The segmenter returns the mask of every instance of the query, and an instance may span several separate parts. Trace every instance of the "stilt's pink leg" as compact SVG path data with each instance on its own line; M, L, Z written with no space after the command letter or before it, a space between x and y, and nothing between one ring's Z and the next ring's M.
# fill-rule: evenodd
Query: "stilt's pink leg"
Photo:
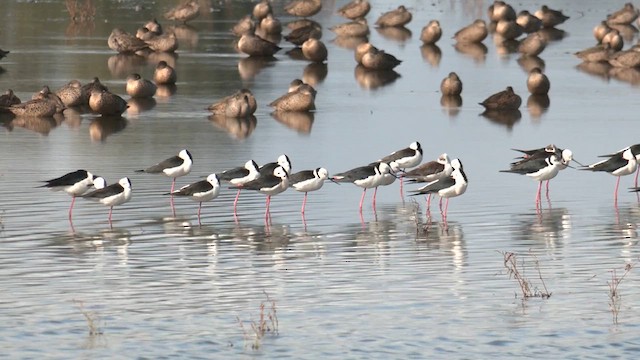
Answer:
M198 218L198 222L200 226L201 224L201 214L202 202L199 203L198 214L197 212Z
M400 190L401 198L404 199L403 184L403 182L404 176L401 176L399 180L400 180Z
M270 196L271 195L267 196L266 205L265 216L265 220L268 220L270 207Z
M620 180L620 176L618 176L617 179L615 188L614 193L614 202L617 206L618 193L618 189Z
M236 214L237 204L241 190L242 189L238 189L237 194L234 201L234 214Z
M374 191L373 199L372 203L374 210L376 206L376 196L378 187L376 187Z
M109 223L111 224L112 222L112 211L113 207L110 207L108 218Z
M427 210L430 211L430 206L432 194L430 192L427 197Z
M169 192L173 193L174 191L176 179L177 178L173 178L172 183L171 191Z
M72 219L72 213L75 201L75 195L74 197L73 195L72 200L70 207L68 217L69 215L69 221L73 220Z
M640 173L640 167L639 165L636 171L634 182L634 187L638 187L638 176Z
M363 191L359 205L359 210L361 214L362 212L363 202L366 192L366 187Z
M549 193L549 184L550 180L547 180L546 183L546 195L548 199Z
M308 194L306 191L305 193L302 206L301 211L302 215L303 213L304 215L305 209L307 198L307 194Z
M536 198L536 204L538 205L541 201L541 197L542 181L540 181L538 186Z

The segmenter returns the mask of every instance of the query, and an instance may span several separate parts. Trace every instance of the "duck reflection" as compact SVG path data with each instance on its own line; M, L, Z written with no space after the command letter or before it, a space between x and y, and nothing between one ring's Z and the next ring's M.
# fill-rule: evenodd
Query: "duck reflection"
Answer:
M153 109L157 104L155 98L151 97L146 98L131 98L127 100L128 107L126 111L128 115L136 115L149 110Z
M603 79L608 82L610 78L609 72L613 68L609 63L603 62L584 62L576 66L578 70L584 73Z
M155 96L160 99L161 99L161 101L174 95L177 91L177 86L174 84L169 84L165 85L158 85L157 87L156 94Z
M164 61L170 66L175 69L176 65L176 62L178 58L178 54L174 52L151 52L147 55L146 60L147 64L155 67L159 62Z
M391 84L396 81L396 79L400 77L400 74L393 70L372 70L368 69L361 65L357 65L354 72L355 78L359 85L363 88L369 90L374 90L381 87Z
M528 74L532 71L531 70L537 67L544 71L545 67L545 63L544 60L537 56L520 56L517 60L520 67Z
M422 57L424 61L428 63L433 67L438 67L440 63L442 56L442 51L437 45L433 44L425 44L420 47Z
M486 46L481 43L477 43L457 42L454 47L456 51L472 59L477 63L484 63L488 50Z
M365 36L361 37L355 37L339 36L332 40L331 41L332 43L341 48L349 50L355 50L358 45L368 42L368 37Z
M455 118L460 112L463 103L461 95L442 95L440 102L444 113L448 115L451 118Z
M540 29L537 33L548 43L554 41L559 41L568 36L568 34L566 31L553 27L547 27Z
M76 129L80 127L82 120L82 112L80 108L71 107L64 110L63 114L64 118L64 123L70 128Z
M546 209L538 209L535 213L518 215L516 219L516 226L514 226L514 239L519 240L524 242L523 246L539 246L544 244L545 248L550 249L560 248L562 245L561 239L569 239L571 230L571 216L567 208L548 208Z
M210 115L208 118L215 126L227 132L235 139L240 140L249 137L256 127L257 125L257 118L253 115L243 118L239 118L227 117L223 115Z
M146 65L146 61L145 57L135 54L118 54L112 56L108 58L107 63L108 68L110 72L113 77L119 77L123 78L133 73L142 73Z
M298 132L302 134L309 134L311 130L314 120L314 116L315 116L313 112L295 112L283 111L285 112L278 111L280 112L272 112L270 115L276 120L289 128Z
M274 57L261 57L251 56L242 58L238 63L238 69L240 77L244 80L251 80L265 68L269 67L274 66L277 59Z
M527 107L530 114L533 119L539 119L548 109L550 105L550 100L547 94L542 95L530 95L527 100Z
M617 80L628 83L634 86L640 85L640 70L636 68L630 68L614 67L609 70L609 75Z
M505 39L498 35L494 35L494 40L496 43L496 50L499 55L507 55L517 53L520 42L514 39Z
M103 116L95 118L90 124L89 127L89 133L91 140L96 141L102 142L106 140L110 136L125 129L127 125L127 121L124 117L120 116Z
M197 29L187 24L183 24L179 25L173 25L168 28L168 33L171 32L175 33L177 40L178 38L179 48L186 49L194 50L197 46L199 41L199 35Z
M502 125L506 127L509 131L513 129L514 124L521 120L522 115L519 110L515 109L516 110L487 110L479 115L482 116L494 123Z
M289 56L292 60L297 60L306 61L306 59L304 56L300 47L294 47L286 52L285 54Z
M328 67L326 63L310 63L303 69L303 73L302 78L303 82L312 86L315 87L324 81L328 73Z
M412 37L412 32L405 27L397 27L391 26L389 27L376 27L376 31L385 39L404 43Z
M5 123L5 127L11 131L16 127L22 128L47 136L50 132L52 130L58 126L58 122L52 117L37 117L19 116L14 118L10 121Z

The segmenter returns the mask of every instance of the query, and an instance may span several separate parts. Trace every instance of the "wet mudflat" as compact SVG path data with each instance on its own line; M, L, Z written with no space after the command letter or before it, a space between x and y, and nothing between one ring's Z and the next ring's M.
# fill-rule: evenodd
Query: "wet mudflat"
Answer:
M12 53L0 61L0 89L12 88L23 100L46 84L56 89L74 78L86 83L96 76L123 97L126 76L136 71L149 79L158 60L174 63L180 77L174 93L144 103L132 102L122 118L108 119L67 110L63 118L3 120L0 130L0 312L0 345L12 357L210 357L251 356L302 358L435 358L539 356L574 357L633 356L638 350L638 276L633 268L620 284L618 323L613 322L607 282L625 273L625 264L636 264L640 201L625 189L633 184L632 176L623 178L618 205L613 203L614 176L565 169L552 181L549 196L537 211L534 203L536 183L522 176L501 173L517 154L509 148L534 148L553 143L573 150L575 158L585 164L637 142L637 72L582 68L573 53L595 44L590 30L607 14L621 7L622 3L553 1L546 4L571 16L534 64L543 66L552 83L548 106L528 99L526 79L531 60L506 52L488 36L482 48L454 48L452 33L479 17L486 18L487 1L406 2L415 17L404 32L381 31L371 27L370 42L403 60L395 75L363 73L356 67L352 52L327 29L344 21L334 13L343 2L327 1L315 19L322 24L330 61L322 67L285 55L293 47L285 42L273 61L256 60L237 53L229 29L253 7L248 1L216 3L188 26L180 26L180 47L175 55L158 54L150 58L117 55L108 48L105 40L116 25L132 32L150 18L160 17L173 1L99 4L94 22L71 24L62 1L16 2L4 7L0 47ZM219 198L204 205L201 228L196 221L197 202L175 198L175 217L167 196L170 178L133 172L188 148L194 155L193 173L178 180L180 186L253 159L262 164L288 153L295 171L323 166L332 174L371 162L416 140L422 143L426 162L444 152L463 161L470 184L465 195L451 200L447 224L442 223L435 201L427 220L424 197L407 196L415 186L405 184L403 197L398 183L379 189L375 210L368 190L363 213L357 212L361 189L349 184L329 184L309 195L305 217L299 213L303 194L290 190L272 198L270 224L264 221L265 196L242 192L236 218L231 210L235 191L224 187ZM132 179L133 199L114 210L112 227L107 223L107 207L77 199L72 229L66 216L71 197L37 188L43 181L85 167L112 182L126 175ZM316 111L305 115L272 116L267 104L285 92L293 78L302 78L317 88ZM255 118L245 120L211 119L205 107L244 86L251 89L259 102ZM257 321L265 294L276 303L279 334L262 338L260 349L254 351L238 323L240 318L251 335L249 320ZM484 118L478 102L510 85L524 99L518 116ZM517 281L509 278L501 251L518 253L520 269L532 283L534 292L544 290L535 267L535 258L551 298L523 300ZM451 107L440 98L439 83L452 70L464 81L461 106ZM445 32L436 49L421 47L419 30L431 19L439 19ZM90 335L83 311L95 314L102 335ZM396 6L374 3L368 22ZM625 47L635 44L638 35L632 31ZM279 0L276 14L288 22ZM531 12L543 3L527 3Z

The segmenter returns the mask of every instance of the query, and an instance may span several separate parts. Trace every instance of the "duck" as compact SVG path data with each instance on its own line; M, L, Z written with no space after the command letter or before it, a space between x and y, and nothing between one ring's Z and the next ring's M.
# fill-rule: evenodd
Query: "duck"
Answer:
M150 80L144 79L137 73L133 73L127 77L126 86L126 93L133 98L150 98L154 96L158 87L152 82Z
M321 0L294 0L285 5L284 10L289 14L293 16L300 17L310 17L316 14L321 10L322 6Z
M163 29L161 25L157 20L158 19L154 18L153 19L147 22L144 26L147 30L157 35L159 35L163 34Z
M304 82L300 79L295 79L291 81L288 88L288 92L292 92L297 90L300 86L304 84Z
M602 39L601 43L603 44L607 44L615 51L619 51L623 49L624 43L623 39L618 30L614 29L611 29Z
M337 12L339 15L352 20L364 18L369 12L371 8L371 6L368 0L353 0L340 8L339 8Z
M512 20L516 20L516 15L515 11L512 6L500 0L495 0L492 5L489 6L487 11L488 17L491 22L498 22L502 20L510 21Z
M477 19L471 24L461 29L454 34L453 38L459 43L478 43L483 41L488 35L488 30L485 21L481 19Z
M374 47L373 47L362 56L361 63L365 68L372 70L391 70L397 66L401 64L402 61L398 59L394 56L385 52L384 50L380 50Z
M576 56L585 62L608 62L609 60L616 52L612 50L609 44L604 45L600 44L574 53Z
M43 97L39 97L25 102L9 106L10 107L5 108L7 111L19 117L51 117L55 115L57 111L57 108L55 103L47 98Z
M243 88L232 94L209 106L207 110L211 111L214 115L225 115L237 112L236 110L227 110L227 108L235 102L236 103L240 101L240 105L244 101L244 97L246 97L248 106L246 110L246 113L241 116L231 116L234 117L245 117L254 114L257 109L257 105L255 97L249 89Z
M358 19L353 21L336 25L329 29L338 36L343 37L364 37L369 35L370 31L366 19Z
M357 63L358 64L362 64L362 58L366 53L375 48L376 47L371 44L372 43L367 42L360 44L356 47L356 48L354 52L354 57Z
M253 7L252 14L256 21L260 22L265 18L270 15L272 15L272 8L270 3L269 0L262 0L257 4Z
M152 36L148 36L145 42L152 51L159 52L164 52L171 53L175 52L178 48L178 43L177 38L174 32L172 31L159 35L149 31L148 33Z
M434 44L440 39L442 34L442 30L440 24L438 20L431 20L427 25L422 28L421 33L420 40L425 44Z
M104 116L119 116L128 108L128 104L123 98L104 89L100 90L99 88L93 88L89 100L89 106L91 110Z
M314 38L310 38L302 44L302 53L306 59L316 63L321 63L327 60L328 54L327 48L323 42L319 40Z
M61 113L66 109L65 105L58 95L57 95L50 90L49 86L44 85L42 89L37 93L32 96L32 100L42 99L46 99L52 102L56 108L57 112Z
M108 39L108 44L109 48L119 53L126 54L131 54L144 49L148 48L148 45L142 40L134 36L119 28L112 29L112 31Z
M539 67L534 67L530 72L527 81L527 87L529 91L532 95L544 95L548 94L550 87L550 82L548 78L542 71Z
M488 110L516 110L521 106L522 100L520 96L514 93L513 87L509 86L505 90L494 94L489 97L479 104L486 108Z
M525 30L514 20L500 20L496 25L495 32L499 35L505 40L512 40L517 38L523 34Z
M544 5L533 14L542 21L542 26L546 28L554 27L563 23L571 17L565 15L560 11L552 9L545 5Z
M168 85L175 84L177 80L177 75L175 69L169 65L166 61L162 60L157 65L155 69L153 77L154 81L157 85Z
M82 84L77 80L71 80L70 82L58 89L57 89L55 93L66 107L71 107L83 105L85 101L83 97L82 88Z
M101 83L98 77L94 77L92 81L82 86L81 90L82 92L82 97L85 105L89 105L89 99L91 95L91 92L95 89L99 91L105 90L108 91L108 88Z
M256 25L250 15L246 15L238 21L232 28L231 31L234 35L239 37L245 34L249 33L251 34L255 32Z
M622 68L634 68L640 66L640 51L636 51L632 49L624 51L616 52L610 57L608 61L612 66Z
M261 20L259 24L259 29L267 34L281 34L282 30L282 25L280 21L271 14L269 14Z
M407 10L405 6L401 5L396 9L384 13L376 20L375 25L382 28L385 27L402 27L409 23L412 19L412 14Z
M598 43L601 43L606 34L610 32L612 29L607 23L606 21L601 21L600 24L596 25L593 30L593 33L594 37Z
M616 25L629 25L635 21L638 17L640 13L640 10L636 9L632 2L627 2L622 9L618 10L613 13L608 15L606 21L607 24Z
M539 34L540 33L534 32L536 33L529 34L526 38L522 40L518 46L518 52L526 56L535 57L539 55L546 48L547 42L544 37Z
M7 56L10 52L11 51L7 51L0 49L0 59L1 59Z
M15 95L13 90L11 89L7 89L4 94L0 96L0 107L8 107L12 105L16 105L21 103L21 100Z
M527 10L523 10L517 15L516 21L523 29L524 33L534 33L542 28L542 21L538 18L533 15Z
M295 91L289 92L270 103L269 106L273 107L275 111L300 111L304 112L308 111L315 110L315 102L316 90L308 84L301 84Z
M164 14L164 17L169 20L179 21L185 24L190 21L196 18L200 15L200 8L199 4L197 0L191 0L184 4L174 7Z
M463 86L462 82L458 76L455 72L450 72L448 76L443 79L440 86L441 94L444 96L458 96L462 93Z
M296 28L284 37L285 40L292 43L297 46L301 46L304 42L311 38L321 39L322 35L322 30L320 26L316 23L310 23L308 25Z
M263 56L270 57L280 50L282 49L277 45L256 35L250 34L244 34L238 42L238 49L242 52L250 56Z

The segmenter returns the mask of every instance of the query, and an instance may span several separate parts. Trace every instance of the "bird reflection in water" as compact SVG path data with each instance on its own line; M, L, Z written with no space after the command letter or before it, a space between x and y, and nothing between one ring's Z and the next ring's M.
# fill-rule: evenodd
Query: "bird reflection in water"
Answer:
M168 33L172 32L175 34L181 48L186 48L191 50L195 50L198 44L199 40L199 35L197 29L187 24L177 25L169 26Z
M528 74L536 67L544 71L545 67L545 63L544 60L537 56L522 56L517 59L517 61L520 67Z
M176 62L178 58L178 54L174 52L151 52L147 54L146 59L147 65L155 67L159 62L164 61L170 66L175 69L176 65Z
M310 134L311 130L314 120L314 116L315 116L313 112L295 112L286 111L282 112L272 112L270 115L276 120L289 128L298 132L302 134Z
M550 100L547 94L542 95L530 95L527 100L527 107L532 119L539 119L548 109L550 105Z
M369 90L374 90L381 87L391 84L397 80L400 76L400 74L393 70L372 70L368 69L361 65L357 65L354 72L355 78L359 85L363 88Z
M638 30L635 26L631 25L621 24L609 24L609 26L613 29L617 30L622 37L625 43L631 43L638 32Z
M610 74L609 73L612 67L609 63L605 62L583 62L575 67L582 72L602 79L608 82L610 78Z
M456 118L459 113L461 109L463 103L461 95L442 95L440 101L441 107L442 105L443 112L451 118Z
M16 127L22 128L38 133L42 135L47 136L50 132L52 130L58 126L58 122L52 117L37 117L19 116L12 119L11 121L5 122L4 126L11 131Z
M395 41L403 43L412 38L412 32L404 26L400 27L390 26L388 27L376 27L376 32L384 38L388 40Z
M566 208L549 208L545 209L536 209L535 213L518 215L516 221L518 222L514 228L515 234L514 238L525 242L525 246L538 246L544 244L546 249L556 249L562 247L561 239L570 239L571 225L571 215Z
M487 110L479 115L482 116L494 123L502 125L506 127L508 131L511 131L515 123L521 120L522 114L518 109L511 109L509 110Z
M238 71L241 78L246 81L251 80L257 75L264 69L268 67L274 66L277 60L275 57L265 57L249 56L241 59L238 63Z
M614 67L609 70L609 75L617 80L628 83L634 86L640 85L640 70L636 68L630 67L625 68L619 67Z
M135 54L118 54L112 56L108 58L107 63L108 68L110 72L113 77L126 77L133 73L140 73L144 72L147 61L145 57Z
M127 125L127 121L124 117L120 116L101 116L96 118L90 123L89 128L89 133L91 140L96 141L102 142L106 140L106 138L112 135L125 129Z
M240 140L248 138L255 129L257 125L257 118L253 115L243 118L227 117L223 115L210 115L208 118L215 126L225 131L235 139Z
M162 102L174 95L177 91L177 86L174 84L169 84L165 85L158 85L157 88L155 97L159 99Z
M151 97L145 98L131 98L127 101L128 107L126 111L128 115L136 115L141 113L145 111L148 111L152 109L156 106L156 102L155 98Z
M82 120L82 116L81 118L82 113L80 108L72 107L65 109L63 113L64 117L64 124L70 128L75 129L79 128L81 124Z
M335 39L331 40L332 43L341 48L349 50L355 50L358 45L368 42L368 37L364 36L360 37L342 36L337 36Z
M326 63L310 63L303 69L303 73L302 78L303 82L310 85L314 87L323 82L326 77L328 73L328 67Z
M547 43L548 43L552 41L559 41L569 35L566 31L553 27L546 27L541 29L537 32Z
M488 49L483 43L477 43L457 42L455 45L455 50L460 53L472 59L477 63L484 63Z
M424 61L428 63L433 67L438 67L440 63L442 56L442 51L437 45L433 44L425 44L420 47L422 57Z

